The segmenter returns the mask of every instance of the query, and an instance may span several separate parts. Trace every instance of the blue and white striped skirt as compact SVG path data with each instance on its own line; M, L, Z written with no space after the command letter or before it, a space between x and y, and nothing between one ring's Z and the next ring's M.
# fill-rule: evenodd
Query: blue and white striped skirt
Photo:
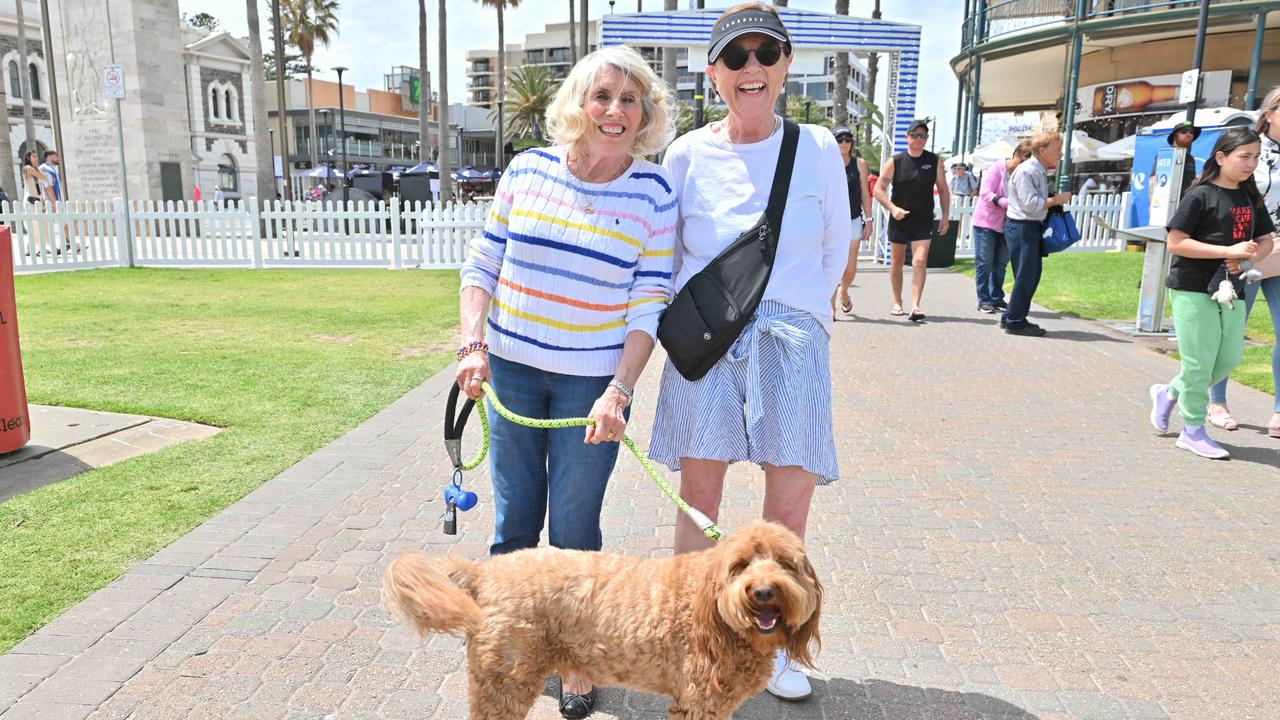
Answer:
M773 301L765 301L727 354L701 380L688 382L668 360L663 370L649 456L677 472L684 457L730 462L745 461L776 466L799 466L817 475L820 486L837 480L839 472L833 437L828 333L812 315Z

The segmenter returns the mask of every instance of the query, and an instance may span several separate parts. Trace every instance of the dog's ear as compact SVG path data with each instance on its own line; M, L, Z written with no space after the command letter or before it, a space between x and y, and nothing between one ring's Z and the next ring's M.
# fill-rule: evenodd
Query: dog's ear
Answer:
M798 564L798 573L803 584L812 595L813 603L813 611L809 617L800 627L793 630L788 628L786 648L789 658L802 665L814 669L813 659L822 646L819 631L819 623L824 590L811 563L806 556L800 555Z
M691 569L702 580L695 588L691 604L692 627L690 631L692 647L709 665L697 674L715 684L719 675L715 670L734 664L734 632L721 616L719 608L720 597L726 591L734 566L742 560L742 541L731 536L721 541L713 550L700 554L697 561L700 566L695 570Z

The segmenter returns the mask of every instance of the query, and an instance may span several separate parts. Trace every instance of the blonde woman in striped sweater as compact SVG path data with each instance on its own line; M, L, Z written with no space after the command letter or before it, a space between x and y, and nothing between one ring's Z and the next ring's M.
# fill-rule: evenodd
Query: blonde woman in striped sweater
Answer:
M551 546L594 551L601 548L600 514L603 496L627 422L632 390L653 349L659 317L670 298L677 203L667 171L642 158L667 146L674 133L670 92L634 49L609 46L583 58L564 81L547 112L547 130L555 146L530 150L515 157L501 178L485 231L474 242L461 272L461 341L456 382L472 398L480 397L480 382L490 379L504 404L519 414L538 418L591 416L596 427L541 430L515 425L490 412L491 436L490 470L494 488L496 525L491 555L537 546L545 517ZM565 677L560 708L564 717L586 717L594 709L595 691L586 679Z

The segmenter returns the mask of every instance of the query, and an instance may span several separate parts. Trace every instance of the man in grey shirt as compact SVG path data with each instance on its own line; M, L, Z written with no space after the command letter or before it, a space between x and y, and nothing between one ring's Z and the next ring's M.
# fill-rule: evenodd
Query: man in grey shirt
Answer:
M1006 184L1007 205L1005 225L1005 237L1014 271L1014 287L1000 325L1009 334L1040 337L1048 334L1045 330L1027 319L1031 302L1041 278L1043 224L1050 207L1067 204L1073 196L1069 191L1050 195L1048 169L1055 168L1062 157L1062 136L1056 132L1040 132L1032 140L1032 156L1017 167Z
M956 196L972 196L977 194L979 184L978 180L972 173L968 172L968 166L964 163L957 163L952 166L952 175L949 181L949 188L952 194Z

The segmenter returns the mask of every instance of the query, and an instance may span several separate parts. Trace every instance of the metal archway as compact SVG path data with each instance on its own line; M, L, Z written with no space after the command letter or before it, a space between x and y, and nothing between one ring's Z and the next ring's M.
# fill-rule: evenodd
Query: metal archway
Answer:
M887 160L902 144L915 111L920 49L921 26L902 23L783 8L775 8L791 35L793 47L799 50L834 51L868 51L888 54L888 98L884 112L886 129L882 157ZM604 16L599 24L599 47L622 44L659 47L688 47L693 58L700 50L704 55L713 26L723 9L669 12L653 12Z

